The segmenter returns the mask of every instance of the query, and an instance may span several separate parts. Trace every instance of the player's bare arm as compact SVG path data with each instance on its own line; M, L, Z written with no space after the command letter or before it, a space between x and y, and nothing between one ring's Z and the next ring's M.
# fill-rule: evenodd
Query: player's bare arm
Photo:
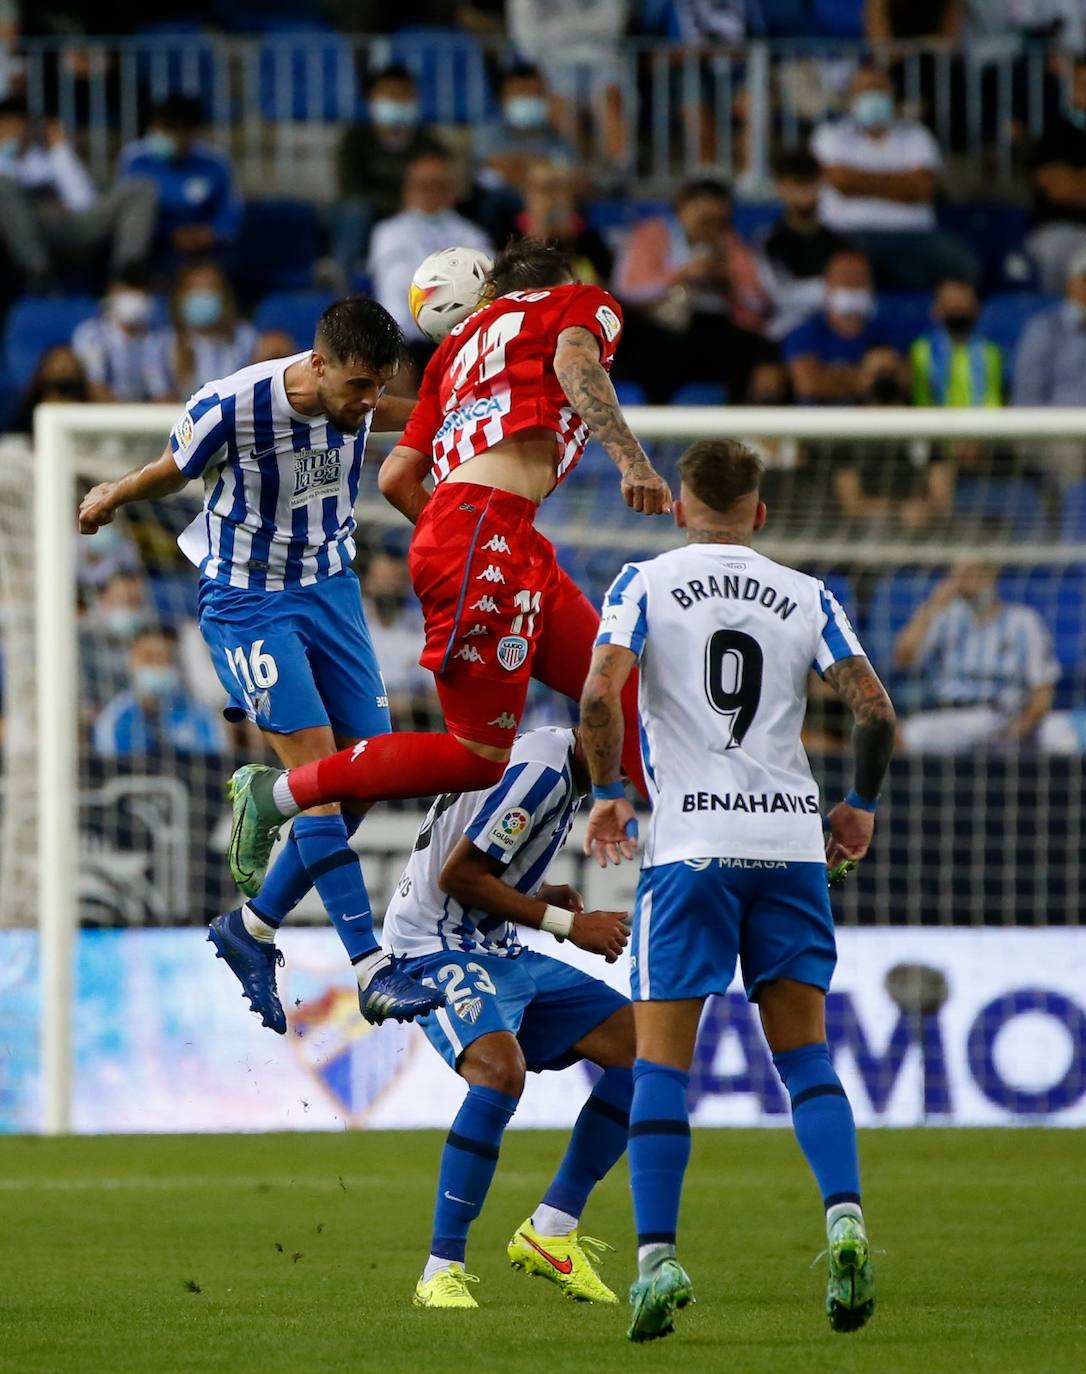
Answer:
M621 759L624 734L624 721L621 697L623 688L636 664L636 655L630 650L620 645L600 645L595 648L580 702L580 732L594 788L613 788L620 783ZM634 857L636 842L631 827L636 814L625 796L596 799L589 817L583 852L595 857L602 868Z
M534 897L521 893L504 881L502 862L482 852L465 836L460 839L442 868L438 883L441 890L465 907L536 929L550 929L549 910L560 906L569 919L568 938L581 949L600 955L608 962L616 962L628 940L628 912L598 910L589 912L579 909L579 895L568 889L559 890L560 901L547 900L548 889L542 888ZM578 904L573 908L565 904L575 896Z
M159 458L131 471L119 479L98 484L88 492L81 502L78 519L80 532L89 535L111 522L118 508L133 502L158 499L180 492L191 480L180 471L171 451L167 448Z
M671 493L668 484L656 471L624 419L614 388L600 358L598 341L588 329L577 326L561 331L553 363L555 374L571 405L586 423L595 439L602 444L622 475L622 492L627 505L644 514L667 513L671 508Z
M429 471L432 460L431 456L402 445L397 445L384 460L378 472L378 487L385 499L405 516L412 524L416 523L430 496L423 480Z
M380 398L374 409L371 430L376 433L402 433L416 405L416 399L390 395L385 393Z
M826 680L853 714L854 794L874 804L892 757L896 727L896 715L889 696L867 658L857 654L834 663L824 674ZM829 813L830 835L827 845L827 864L832 869L846 860L857 861L867 853L874 831L874 811L851 805L847 800L839 803Z

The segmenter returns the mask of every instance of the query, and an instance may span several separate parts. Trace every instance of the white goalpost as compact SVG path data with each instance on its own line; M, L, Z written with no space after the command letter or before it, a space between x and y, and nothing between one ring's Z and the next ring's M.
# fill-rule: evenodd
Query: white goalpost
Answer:
M33 671L36 712L32 740L21 742L34 756L36 802L36 899L39 936L42 1130L59 1135L72 1129L73 956L79 920L80 772L76 509L81 485L119 473L160 453L178 413L175 405L44 405L35 411L32 482L32 560L34 622ZM731 408L644 407L626 411L632 429L648 443L682 443L701 438L739 437L819 443L990 441L999 445L1036 447L1041 466L1046 443L1076 443L1086 452L1086 410L1071 409ZM873 572L894 564L941 565L968 550L1013 565L1086 564L1086 544L1014 538L986 546L984 534L961 537L950 524L944 537L918 542L882 535L859 548L854 537L768 535L760 545L771 557L817 565L860 557ZM674 531L662 521L634 534L630 523L594 522L586 505L582 524L570 528L580 547L614 551L616 564L632 546L639 555L674 544ZM371 481L364 488L358 515L362 529L403 530L402 517L378 500ZM8 789L3 824L10 835L21 800ZM543 527L553 538L558 532L543 507ZM568 500L577 499L578 473L573 473Z

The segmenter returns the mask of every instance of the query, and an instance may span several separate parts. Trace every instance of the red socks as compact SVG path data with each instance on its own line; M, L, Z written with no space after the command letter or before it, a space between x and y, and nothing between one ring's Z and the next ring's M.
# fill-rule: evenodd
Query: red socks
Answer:
M468 792L495 785L501 778L507 764L479 756L445 733L402 732L378 736L312 763L289 770L289 790L302 810L331 802L351 800L371 801L426 797L446 792Z

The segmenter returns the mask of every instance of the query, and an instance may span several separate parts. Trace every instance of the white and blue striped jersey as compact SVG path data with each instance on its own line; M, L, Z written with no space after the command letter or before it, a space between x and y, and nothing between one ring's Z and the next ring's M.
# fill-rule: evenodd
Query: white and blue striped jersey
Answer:
M627 563L607 593L596 643L628 647L640 660L639 710L642 755L653 812L644 851L645 866L716 857L801 862L825 861L818 790L801 739L810 669L823 673L836 661L864 653L841 606L819 580L769 560L745 545L688 544L643 563Z
M437 797L418 833L414 849L386 909L383 943L394 955L412 957L450 950L502 956L516 955L522 949L516 924L464 906L440 890L438 879L444 864L463 834L478 848L504 865L503 880L521 893L532 894L544 883L549 866L564 844L581 800L572 776L573 731L547 727L523 733L514 743L507 768L500 782L492 789Z
M932 695L940 707L988 706L1010 715L1021 710L1030 694L1038 687L1056 684L1060 676L1060 667L1053 650L1051 637L1040 615L1027 605L1002 604L991 618L979 619L965 599L956 599L934 616L920 650L921 664Z
M308 352L251 366L197 390L170 435L170 447L178 467L187 477L204 479L204 507L179 538L179 547L205 577L237 587L273 591L309 585L349 568L354 555L354 513L370 420L355 434L341 433L326 419L303 415L290 407L283 378L288 366L309 356Z

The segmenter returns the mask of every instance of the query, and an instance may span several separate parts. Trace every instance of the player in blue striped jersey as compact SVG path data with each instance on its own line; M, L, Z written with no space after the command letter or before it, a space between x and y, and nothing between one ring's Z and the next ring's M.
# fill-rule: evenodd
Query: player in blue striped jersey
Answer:
M203 509L178 540L183 552L200 569L199 624L228 698L227 718L252 720L261 728L284 766L297 766L390 730L387 696L364 619L357 580L351 569L356 500L369 429L401 431L414 403L383 394L404 356L404 338L392 317L377 303L358 296L335 303L320 317L312 350L246 368L197 390L179 417L162 457L119 479L96 486L80 505L80 530L91 535L128 502L163 498L199 478L204 486ZM254 1012L272 1029L285 1034L286 1020L276 989L276 928L314 884L356 968L362 1012L370 1020L409 1019L441 1003L440 995L413 982L389 961L374 937L370 904L358 860L347 843L361 816L343 817L335 804L313 808L295 822L290 840L264 883L259 899L214 919L209 937L239 979Z
M444 990L447 1004L419 1021L432 1045L470 1086L442 1153L430 1256L414 1295L417 1306L475 1308L464 1266L468 1229L481 1210L497 1163L502 1136L523 1091L526 1070L560 1069L584 1057L604 1070L578 1118L567 1152L539 1207L517 1230L507 1248L513 1266L548 1278L570 1298L611 1303L617 1300L596 1273L577 1228L589 1192L624 1152L632 1084L632 1016L628 1000L612 988L559 959L523 947L517 926L540 928L614 962L626 944L625 912L584 912L578 892L546 884L547 870L563 846L589 781L584 754L575 730L543 728L518 737L503 777L493 789L439 797L433 804L385 913L384 942L415 976Z

